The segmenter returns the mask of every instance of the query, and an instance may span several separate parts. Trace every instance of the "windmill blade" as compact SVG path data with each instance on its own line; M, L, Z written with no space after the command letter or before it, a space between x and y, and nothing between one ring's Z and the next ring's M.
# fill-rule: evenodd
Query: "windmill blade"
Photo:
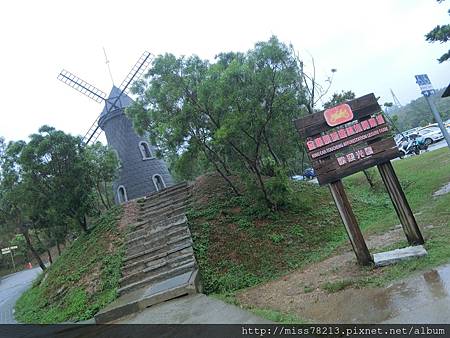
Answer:
M119 88L121 90L121 94L125 92L126 93L127 93L127 89L133 80L138 78L141 77L150 64L151 60L151 54L147 51L145 51L134 66L126 77L121 84Z
M100 115L99 115L83 138L82 141L83 144L86 145L94 143L98 138L102 132L102 130L99 126L98 122L100 118Z
M79 91L90 98L100 103L105 101L107 94L93 86L71 73L63 69L57 78L64 83L75 89Z

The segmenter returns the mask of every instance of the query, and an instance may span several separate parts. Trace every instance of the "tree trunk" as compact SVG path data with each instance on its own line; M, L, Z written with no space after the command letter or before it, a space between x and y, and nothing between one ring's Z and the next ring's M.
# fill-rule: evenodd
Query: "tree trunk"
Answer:
M231 181L227 176L227 175L223 173L218 164L209 156L207 151L204 149L202 149L205 155L212 164L213 162L213 164L216 169L216 170L227 183L233 191L234 192L236 196L241 196L241 195L237 189ZM228 172L227 168L225 166L225 171Z
M50 250L51 249L47 249L48 258L51 265L52 263L53 265L53 261L52 256Z
M277 165L280 165L280 161L278 157L273 150L271 146L265 131L263 133L265 144L266 144L269 151L269 152Z
M88 233L87 220L85 214L82 219L79 222L81 227L85 233Z
M96 189L97 193L100 198L101 202L107 211L109 209L107 204L104 199L100 188L100 185L97 181L96 185Z
M103 181L104 188L106 201L108 206L108 209L110 209L112 205L111 201L110 201L108 192L109 190L106 185L106 181Z
M259 183L261 190L262 190L265 201L269 209L274 210L275 208L275 207L274 203L270 200L264 183L261 175L258 168L257 169L256 164L254 167Z
M375 187L375 185L373 181L372 177L370 177L370 173L366 170L363 170L364 176L365 174L366 179L369 184L371 189L374 189Z
M28 249L32 252L33 255L36 259L39 265L44 272L46 269L45 265L37 252L34 248L32 244L29 236L28 229L23 229L22 232L26 240L27 245Z
M61 254L61 249L59 241L57 239L56 243L58 254L59 257Z

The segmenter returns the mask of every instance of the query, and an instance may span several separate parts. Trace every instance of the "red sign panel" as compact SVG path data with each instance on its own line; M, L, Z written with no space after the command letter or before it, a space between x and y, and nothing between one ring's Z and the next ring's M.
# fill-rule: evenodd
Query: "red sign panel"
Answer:
M324 117L326 121L327 124L332 127L335 126L351 121L354 117L353 112L348 104L341 104L341 105L328 109L324 111Z

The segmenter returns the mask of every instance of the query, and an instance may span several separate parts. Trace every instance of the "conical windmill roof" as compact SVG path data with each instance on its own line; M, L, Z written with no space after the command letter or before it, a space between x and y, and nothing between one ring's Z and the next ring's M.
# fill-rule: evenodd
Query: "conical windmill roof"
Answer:
M133 100L125 93L121 94L120 96L121 90L115 86L113 86L111 91L106 101L105 102L105 106L102 111L101 116L105 116L108 112L114 111L118 109L124 109L129 106L133 103Z

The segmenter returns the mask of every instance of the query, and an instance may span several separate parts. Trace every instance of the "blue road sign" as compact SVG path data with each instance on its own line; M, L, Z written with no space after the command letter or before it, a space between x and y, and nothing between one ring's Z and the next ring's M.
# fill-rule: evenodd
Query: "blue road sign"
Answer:
M431 96L435 94L435 91L429 79L427 74L422 74L420 75L416 75L415 74L416 82L419 86L421 90L421 93L425 96Z

